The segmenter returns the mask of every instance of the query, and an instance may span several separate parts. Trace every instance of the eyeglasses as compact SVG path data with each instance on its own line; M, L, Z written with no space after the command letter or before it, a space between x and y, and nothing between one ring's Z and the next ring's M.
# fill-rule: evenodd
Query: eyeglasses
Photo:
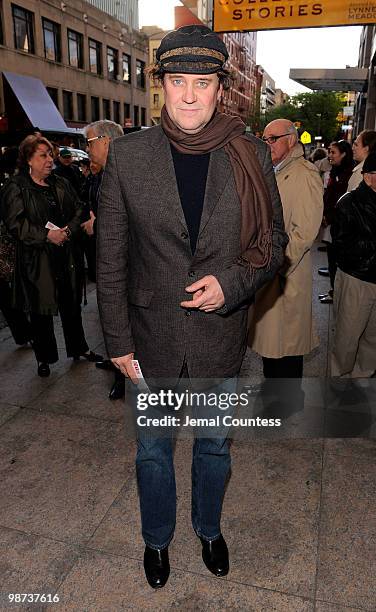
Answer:
M273 144L280 138L285 136L289 136L292 134L288 133L284 133L286 134L276 135L277 136L264 137L263 135L262 140L268 144Z
M86 138L86 145L89 146L90 146L90 143L99 139L101 139L105 137L105 135L99 135L99 136L88 138Z

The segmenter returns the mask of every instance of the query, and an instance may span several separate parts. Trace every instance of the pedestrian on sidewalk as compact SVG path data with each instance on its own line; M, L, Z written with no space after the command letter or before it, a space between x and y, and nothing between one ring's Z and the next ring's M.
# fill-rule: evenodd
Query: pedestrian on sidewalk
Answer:
M363 179L359 187L345 194L338 203L331 228L334 252L338 268L335 281L334 299L335 329L331 359L331 376L368 377L373 375L376 369L376 153L374 152L365 159L362 171Z
M118 124L109 120L100 120L90 124L85 127L85 132L87 147L87 151L89 155L92 174L89 189L89 212L88 217L81 225L90 244L91 256L94 261L94 266L96 266L96 248L97 230L96 232L99 198L100 190L109 149L110 142L115 139L123 135L123 128ZM125 378L121 371L113 365L110 360L106 359L96 363L96 367L114 372L114 378L113 383L109 392L109 399L114 400L124 398L125 392Z
M53 166L52 147L50 142L42 136L31 135L23 140L19 149L19 174L11 178L3 188L1 196L1 215L9 233L16 239L16 261L12 281L13 306L29 314L32 329L33 347L38 364L38 376L47 377L50 373L49 365L58 361L58 353L52 317L60 313L68 356L78 361L81 356L92 362L102 358L88 349L83 328L81 314L81 303L84 278L83 259L79 237L81 231L80 224L81 204L73 187L64 178L51 174Z
M333 300L334 281L336 272L336 263L331 241L330 227L333 220L334 213L337 203L340 198L348 189L348 183L352 174L353 166L354 166L352 148L349 142L342 140L331 143L329 147L329 160L332 167L330 173L328 182L324 192L324 206L323 225L325 233L321 239L326 242L327 248L328 268L319 268L318 273L323 276L329 276L330 280L330 289L328 293L319 296L320 302L324 304L331 304Z
M98 302L108 353L117 367L135 383L138 379L132 361L137 358L146 380L170 379L176 385L182 378L233 379L239 372L246 347L247 310L256 290L273 277L282 264L287 239L283 229L282 211L268 148L262 141L245 133L245 126L239 118L215 112L224 88L230 85L230 73L224 68L229 53L220 37L203 25L190 25L171 32L162 39L149 75L162 81L165 99L160 125L119 138L111 144L104 175L98 212L98 255L97 278ZM154 589L164 586L169 576L168 547L175 533L176 497L172 439L156 437L139 427L136 463L143 535L145 543L144 566L147 580ZM197 438L194 443L192 473L192 525L202 544L203 561L215 576L225 576L229 568L228 550L220 528L222 502L230 467L229 440L224 436L216 438ZM160 405L162 413L169 413Z
M318 345L312 314L312 263L310 250L317 235L321 224L323 209L323 186L316 166L304 158L296 129L292 122L286 119L278 119L269 123L264 130L263 140L269 145L277 183L282 202L285 226L289 241L286 251L285 263L274 278L256 293L254 305L250 311L250 328L248 342L250 347L263 357L263 370L265 378L303 378L303 355L308 354Z

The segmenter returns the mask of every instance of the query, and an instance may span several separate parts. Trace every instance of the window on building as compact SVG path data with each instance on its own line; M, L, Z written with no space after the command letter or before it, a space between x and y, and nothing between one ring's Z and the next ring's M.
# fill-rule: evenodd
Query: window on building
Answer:
M73 118L73 96L72 92L67 91L63 90L63 116L65 120L72 120Z
M154 94L153 97L153 104L154 108L159 108L159 94Z
M15 48L30 53L34 53L34 42L33 13L23 8L13 5L12 6L12 11L14 31L14 40Z
M144 89L145 87L145 76L144 72L145 66L145 62L144 62L140 60L136 60L136 81L137 87Z
M134 126L138 126L139 124L139 108L136 104L134 107Z
M106 119L111 120L110 104L110 100L107 99L103 99L103 119Z
M118 75L118 51L110 47L107 47L107 62L108 78L116 80Z
M146 126L146 108L142 107L141 108L141 124L142 126Z
M45 58L57 62L61 62L61 36L60 25L44 18L42 18L42 23L44 42L44 52Z
M58 89L50 87L48 87L46 88L48 92L56 107L58 108Z
M100 117L99 108L99 98L97 97L91 97L91 121L98 121Z
M92 39L89 39L89 64L90 72L100 75L102 74L102 44Z
M124 125L128 119L128 121L131 121L131 108L129 103L124 103Z
M119 124L120 124L120 102L116 101L114 101L113 104L113 121Z
M129 83L130 85L131 81L131 56L127 54L123 54L122 57L122 76L123 82Z
M83 35L77 32L68 29L68 48L69 64L74 67L79 68L83 68Z
M77 116L79 121L86 121L86 95L82 94L77 94Z

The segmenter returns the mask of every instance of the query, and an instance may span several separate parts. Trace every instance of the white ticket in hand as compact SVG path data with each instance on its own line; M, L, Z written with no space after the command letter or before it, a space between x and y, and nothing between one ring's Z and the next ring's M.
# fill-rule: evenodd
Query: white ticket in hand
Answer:
M141 368L138 360L132 360L132 365L136 373L137 379L138 377L139 382L137 386L140 390L145 392L150 393L150 390L143 376Z
M51 222L49 220L44 227L50 230L58 230L62 229Z

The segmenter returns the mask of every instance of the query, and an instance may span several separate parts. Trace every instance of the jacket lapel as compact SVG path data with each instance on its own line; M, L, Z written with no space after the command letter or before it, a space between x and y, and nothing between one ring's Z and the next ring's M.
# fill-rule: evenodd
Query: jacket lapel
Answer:
M211 153L206 186L204 202L200 226L199 237L213 213L216 206L226 186L232 171L230 160L223 148Z
M179 195L172 156L169 142L161 129L155 128L155 138L152 144L153 150L150 162L150 170L154 177L154 182L158 187L160 196L161 206L175 216L182 227L188 231Z

